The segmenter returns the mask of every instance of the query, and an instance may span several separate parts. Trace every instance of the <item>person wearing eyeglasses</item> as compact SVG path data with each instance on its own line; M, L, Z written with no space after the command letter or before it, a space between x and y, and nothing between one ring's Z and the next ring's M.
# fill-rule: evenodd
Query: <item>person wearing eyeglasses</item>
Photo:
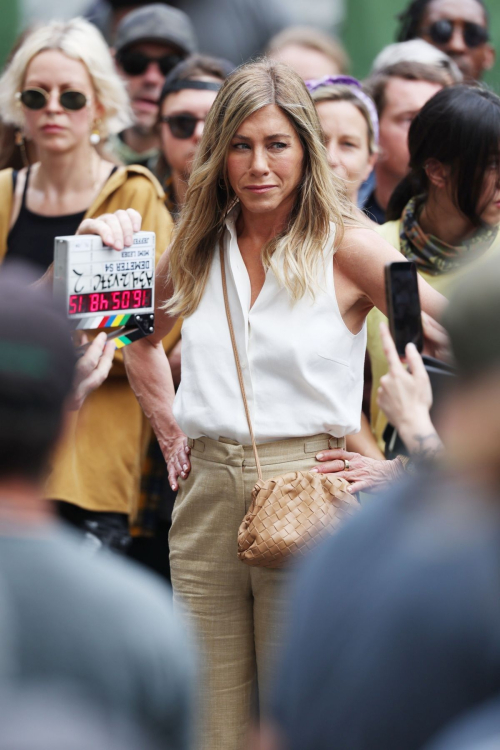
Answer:
M193 55L177 65L166 78L160 98L160 118L161 156L157 172L167 174L163 187L165 191L167 207L174 217L183 206L194 158L203 132L206 117L224 80L234 68L233 64L225 60L199 55Z
M490 40L488 26L489 22L488 11L483 0L412 0L404 12L399 15L400 27L397 40L406 41L420 37L444 52L457 63L466 80L480 80L485 70L492 69L495 59L495 52Z
M140 164L155 172L159 155L159 138L158 119L160 94L167 74L181 61L196 51L197 44L193 27L187 15L179 9L158 3L139 8L127 14L118 25L114 43L115 62L119 73L126 83L132 106L134 121L130 126L111 139L109 143L113 153L125 164Z
M159 183L148 170L140 166L118 167L100 156L97 147L108 134L122 130L130 121L130 110L125 86L115 70L112 57L102 36L93 25L82 19L73 19L67 22L52 22L39 27L25 38L0 79L0 108L4 121L19 128L25 139L34 144L39 161L18 171L7 169L0 171L0 262L23 260L34 264L40 278L53 262L54 237L75 234L82 220L117 211L124 216L133 209L146 212L145 230L155 231L158 255L167 247L173 222L164 206L164 195ZM59 513L67 520L118 549L123 549L128 542L128 523L138 501L141 464L149 427L126 380L121 354L116 352L110 378L91 394L71 418L67 436L54 460L47 490L47 497L58 501Z

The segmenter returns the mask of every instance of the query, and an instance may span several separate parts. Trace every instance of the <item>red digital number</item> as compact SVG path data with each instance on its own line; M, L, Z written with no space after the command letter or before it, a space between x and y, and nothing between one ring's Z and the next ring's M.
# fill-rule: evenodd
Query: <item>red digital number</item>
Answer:
M140 308L141 306L141 302L142 294L141 290L133 290L132 294L133 296L133 307L136 308Z
M78 310L77 303L79 298L78 295L71 295L69 299L69 314L74 314L78 312Z
M112 292L112 309L115 310L120 309L120 292Z
M97 293L95 293L90 295L90 312L95 312L99 311L99 305L100 295Z
M100 294L100 300L99 309L100 311L107 310L108 310L108 303L107 294L103 293L104 294Z
M130 306L130 291L127 290L122 292L122 305L123 309L128 309Z

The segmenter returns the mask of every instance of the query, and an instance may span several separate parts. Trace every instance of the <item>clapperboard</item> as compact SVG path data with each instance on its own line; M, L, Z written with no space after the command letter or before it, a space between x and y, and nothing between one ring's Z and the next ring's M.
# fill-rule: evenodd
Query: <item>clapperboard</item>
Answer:
M133 245L119 252L104 245L97 235L75 235L55 238L54 267L54 294L57 301L66 311L71 327L77 330L102 329L113 329L108 334L108 338L113 338L118 349L138 339L151 334L154 330L155 232L139 232L134 234Z

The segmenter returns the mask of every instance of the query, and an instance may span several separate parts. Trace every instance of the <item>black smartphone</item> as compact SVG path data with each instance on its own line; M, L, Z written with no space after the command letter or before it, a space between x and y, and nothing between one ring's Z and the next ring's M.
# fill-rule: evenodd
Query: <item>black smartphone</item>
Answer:
M423 335L416 265L412 262L404 261L386 264L385 268L387 311L390 329L398 354L404 357L406 345L412 342L420 353L423 348Z

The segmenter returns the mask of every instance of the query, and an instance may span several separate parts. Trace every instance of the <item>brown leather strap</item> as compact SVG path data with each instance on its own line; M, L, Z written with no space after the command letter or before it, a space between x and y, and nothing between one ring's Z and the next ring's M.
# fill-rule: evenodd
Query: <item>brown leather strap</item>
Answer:
M224 301L226 313L230 334L239 383L243 400L245 412L250 434L259 480L262 480L262 472L255 439L247 400L245 390L244 382L232 321L228 297L225 266L225 258L222 239L219 244L222 282Z

